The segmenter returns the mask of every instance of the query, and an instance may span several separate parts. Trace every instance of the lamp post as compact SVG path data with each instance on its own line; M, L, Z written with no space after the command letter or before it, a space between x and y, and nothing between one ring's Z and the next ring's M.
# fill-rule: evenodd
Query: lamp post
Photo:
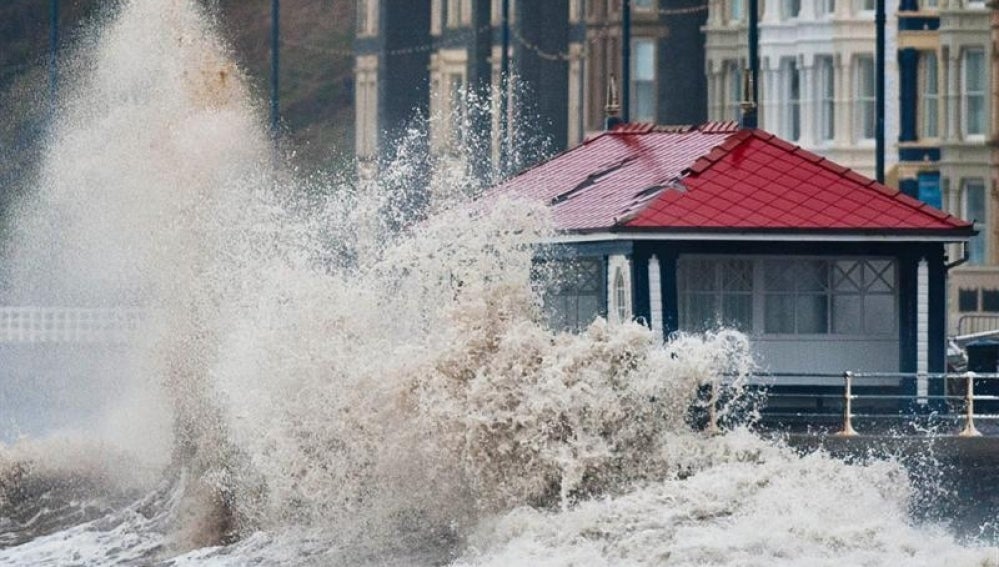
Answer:
M280 68L279 61L280 18L280 0L272 0L272 8L271 53L272 57L271 64L271 124L272 134L277 137L279 121L279 72Z
M631 0L622 0L622 65L621 106L621 117L623 122L628 123L630 120L630 99L631 77Z
M49 82L50 112L54 115L57 105L58 75L58 59L59 25L60 0L51 0L50 5L50 42L49 65Z
M875 21L876 33L876 104L876 129L875 133L876 143L875 169L876 179L879 183L884 183L885 179L885 29L886 23L885 0L877 0Z

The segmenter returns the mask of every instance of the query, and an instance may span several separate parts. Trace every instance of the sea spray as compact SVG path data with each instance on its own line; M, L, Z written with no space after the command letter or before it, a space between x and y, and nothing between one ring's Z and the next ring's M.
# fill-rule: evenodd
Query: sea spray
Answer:
M125 396L113 395L114 415L102 438L130 454L159 454L160 484L129 480L137 466L84 450L97 464L65 465L58 449L31 439L3 459L1 511L25 502L25 489L52 479L95 477L115 495L139 486L147 495L97 518L68 514L52 533L21 530L20 545L0 552L0 565L125 564L446 564L834 564L987 564L988 552L960 547L933 527L913 527L905 512L913 489L897 462L847 465L820 453L804 457L741 429L716 437L695 430L689 410L703 384L744 375L753 368L746 336L726 331L661 339L637 323L611 324L599 319L577 335L546 329L537 289L559 273L537 268L555 261L535 245L551 236L544 208L522 203L469 204L461 199L478 192L460 155L435 160L418 154L426 135L414 128L382 180L330 187L276 173L272 147L243 84L201 9L191 0L126 1L78 57L83 62L59 114L35 197L19 211L10 301L139 306L149 314L131 344L135 370ZM132 436L129 418L164 425L157 435Z

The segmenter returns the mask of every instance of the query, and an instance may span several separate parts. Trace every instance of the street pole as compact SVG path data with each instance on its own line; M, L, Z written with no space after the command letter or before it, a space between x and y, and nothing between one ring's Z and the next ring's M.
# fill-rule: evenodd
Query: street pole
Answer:
M621 107L622 109L621 116L624 123L630 122L630 97L631 75L631 0L622 0L622 64Z
M280 68L279 61L280 18L280 0L272 0L272 29L271 38L272 42L271 49L272 54L271 77L271 126L273 137L277 137L279 122L279 72Z
M51 0L50 5L50 43L49 66L49 82L50 112L53 116L57 107L58 75L58 59L59 25L60 0Z
M759 72L758 40L759 16L759 0L748 0L748 69L749 77L747 81L746 104L743 111L742 124L745 128L758 128L759 96L759 82L758 78Z
M876 115L876 162L875 166L876 180L880 183L884 183L885 179L885 40L886 15L885 10L885 0L877 0L876 7Z
M510 85L509 81L510 63L510 23L509 19L510 11L510 0L502 0L501 9L501 42L499 107L500 117L499 125L500 129L499 136L499 171L501 176L505 176L507 172L510 148L509 139L509 121Z

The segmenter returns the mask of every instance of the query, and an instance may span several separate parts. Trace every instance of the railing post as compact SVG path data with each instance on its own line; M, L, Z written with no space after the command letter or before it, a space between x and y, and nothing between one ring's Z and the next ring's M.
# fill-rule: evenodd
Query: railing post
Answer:
M962 437L975 437L982 435L976 428L974 424L974 381L975 373L970 371L965 374L966 378L966 422L964 428L958 435Z
M853 373L847 370L844 374L845 389L844 387L844 416L843 429L834 435L844 437L850 437L858 435L852 424L852 400L854 396L852 394L852 385Z
M708 421L704 431L709 435L717 435L721 433L721 431L718 425L717 404L719 397L719 390L718 379L716 378L711 381L711 395L708 401L707 413Z

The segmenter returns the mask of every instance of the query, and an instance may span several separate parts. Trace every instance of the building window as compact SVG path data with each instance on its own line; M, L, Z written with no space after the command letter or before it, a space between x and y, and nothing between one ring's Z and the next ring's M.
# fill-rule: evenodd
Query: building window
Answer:
M719 326L729 326L748 332L753 330L753 262L749 260L727 259L681 259L678 263L678 291L680 323L681 329L691 331L702 331Z
M445 19L448 27L453 28L469 25L471 16L470 9L470 0L445 0L447 13Z
M725 103L727 118L738 122L741 118L741 105L743 98L743 85L742 70L740 66L737 62L731 61L726 63L725 69L726 79Z
M985 263L986 253L986 241L988 221L987 217L984 180L980 179L968 179L963 182L963 207L964 219L973 222L978 234L968 241L969 264L978 265Z
M871 12L875 11L876 7L876 0L855 0L857 3L857 7L858 11L865 12Z
M939 6L939 0L919 0L919 9L929 9L936 10Z
M633 42L632 85L632 106L631 117L634 121L643 122L656 122L656 85L655 81L656 75L656 41L649 39L638 39Z
M875 73L873 57L869 55L858 56L856 63L856 125L855 125L857 138L867 140L875 138L876 122L875 77Z
M963 80L964 134L968 136L984 135L985 127L986 72L985 67L984 50L980 48L966 49L963 54Z
M981 289L981 298L982 304L980 309L984 312L995 313L999 312L999 289Z
M835 135L835 92L833 60L831 56L821 56L816 59L818 84L817 93L817 102L819 139L823 141L832 141Z
M922 53L920 59L919 78L921 99L920 103L921 111L919 117L921 138L937 138L939 133L939 81L937 56L935 52L928 51Z
M550 325L553 329L576 331L584 329L603 312L603 262L597 259L580 259L556 267L557 273L553 283L545 291L543 299L545 312Z
M786 20L798 18L801 7L801 0L781 0L781 19Z
M960 288L958 294L958 308L959 312L974 312L978 311L978 288Z
M633 8L637 11L644 12L651 12L654 8L654 0L633 0L632 4Z
M835 0L817 0L817 14L821 17L830 16L835 13Z
M729 11L728 16L729 22L741 22L745 17L745 0L732 0L728 5Z
M784 138L794 141L800 139L800 74L794 58L784 58L781 63L785 104L783 108L782 125L782 133Z

